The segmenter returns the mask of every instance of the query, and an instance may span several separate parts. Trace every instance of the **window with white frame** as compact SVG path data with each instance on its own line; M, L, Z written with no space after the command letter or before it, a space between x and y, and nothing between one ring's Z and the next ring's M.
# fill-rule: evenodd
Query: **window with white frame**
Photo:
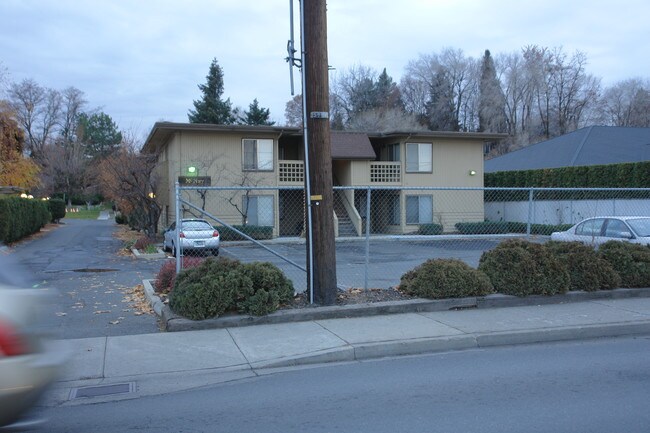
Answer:
M400 198L399 194L395 194L390 196L388 204L389 220L389 224L396 225L400 225L400 217L401 213L400 204Z
M250 225L263 226L274 226L273 209L273 196L267 195L263 196L243 196L243 207L246 213L246 223Z
M432 196L428 195L413 195L409 196L406 196L406 224L427 224L433 222L433 211Z
M242 142L243 164L243 171L273 171L273 139L243 139Z
M432 143L406 143L406 172L414 173L423 172L432 172Z

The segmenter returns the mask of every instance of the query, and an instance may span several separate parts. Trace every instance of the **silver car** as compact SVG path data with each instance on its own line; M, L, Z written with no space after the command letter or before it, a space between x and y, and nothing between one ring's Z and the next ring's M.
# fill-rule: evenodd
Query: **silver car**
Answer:
M16 274L16 267L9 264L0 256L0 312L0 431L13 431L30 429L43 424L44 420L36 418L29 411L45 391L58 377L66 361L66 353L53 342L45 338L47 327L39 321L44 317L44 312L51 304L51 300L46 291L39 289L25 289L23 284L18 285L10 278Z
M215 256L219 254L220 236L218 232L208 221L201 219L183 219L181 222L181 229L178 235L175 221L164 233L163 249L166 251L171 251L173 256L177 256L179 246L183 255L190 251L198 251L215 254ZM179 245L176 245L177 239L181 240Z
M604 216L600 217L589 218L584 220L565 231L551 233L551 240L562 241L578 241L588 245L597 246L609 241L614 240L622 241L644 245L650 245L650 217L630 216Z

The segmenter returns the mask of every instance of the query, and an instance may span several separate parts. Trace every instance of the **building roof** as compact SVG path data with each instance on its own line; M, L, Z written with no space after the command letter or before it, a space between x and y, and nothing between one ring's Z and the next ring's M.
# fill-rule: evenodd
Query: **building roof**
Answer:
M332 159L356 160L372 160L376 159L376 154L366 133L357 133L333 131L330 133L331 143L331 155Z
M506 138L506 134L475 133L463 132L435 131L396 131L384 133L351 132L331 131L331 149L332 159L355 160L353 159L372 160L376 159L376 155L371 143L370 139L394 138L432 139L459 138L483 141L496 141ZM301 136L303 132L301 128L291 127L232 125L200 124L165 122L157 122L153 127L143 146L143 152L154 152L160 149L174 133L181 131L212 132L236 132L244 134L272 134L280 137L284 135L295 136Z
M650 128L613 127L609 126L592 126L577 130L571 133L529 146L486 161L484 167L486 173L502 171L527 170L549 168L600 165L646 161L650 159Z

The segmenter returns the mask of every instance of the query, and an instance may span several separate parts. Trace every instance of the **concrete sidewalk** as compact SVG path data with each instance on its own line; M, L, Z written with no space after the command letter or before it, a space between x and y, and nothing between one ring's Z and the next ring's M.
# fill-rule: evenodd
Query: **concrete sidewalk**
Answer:
M208 330L66 340L71 352L70 364L59 387L83 383L113 383L149 375L179 374L186 376L202 372L218 373L251 372L261 369L330 362L351 361L385 357L507 345L633 335L650 335L650 298L630 298L626 299L595 300L577 303L470 310L427 312L261 325Z

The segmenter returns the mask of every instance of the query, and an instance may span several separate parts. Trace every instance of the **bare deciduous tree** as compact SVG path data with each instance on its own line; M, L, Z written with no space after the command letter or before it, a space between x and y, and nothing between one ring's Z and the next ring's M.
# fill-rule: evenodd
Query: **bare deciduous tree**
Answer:
M132 137L127 136L122 146L115 152L101 161L98 168L98 176L101 182L102 191L106 197L115 202L122 211L129 215L129 223L136 229L144 231L147 235L151 236L157 232L157 225L162 210L153 193L156 189L159 179L155 169L157 165L158 155L151 153L141 153L135 150L135 145Z
M42 87L32 79L26 79L18 83L11 84L9 90L9 100L12 108L15 112L19 122L26 134L26 148L33 156L37 156L52 139L59 121L61 106L61 96L58 91Z

